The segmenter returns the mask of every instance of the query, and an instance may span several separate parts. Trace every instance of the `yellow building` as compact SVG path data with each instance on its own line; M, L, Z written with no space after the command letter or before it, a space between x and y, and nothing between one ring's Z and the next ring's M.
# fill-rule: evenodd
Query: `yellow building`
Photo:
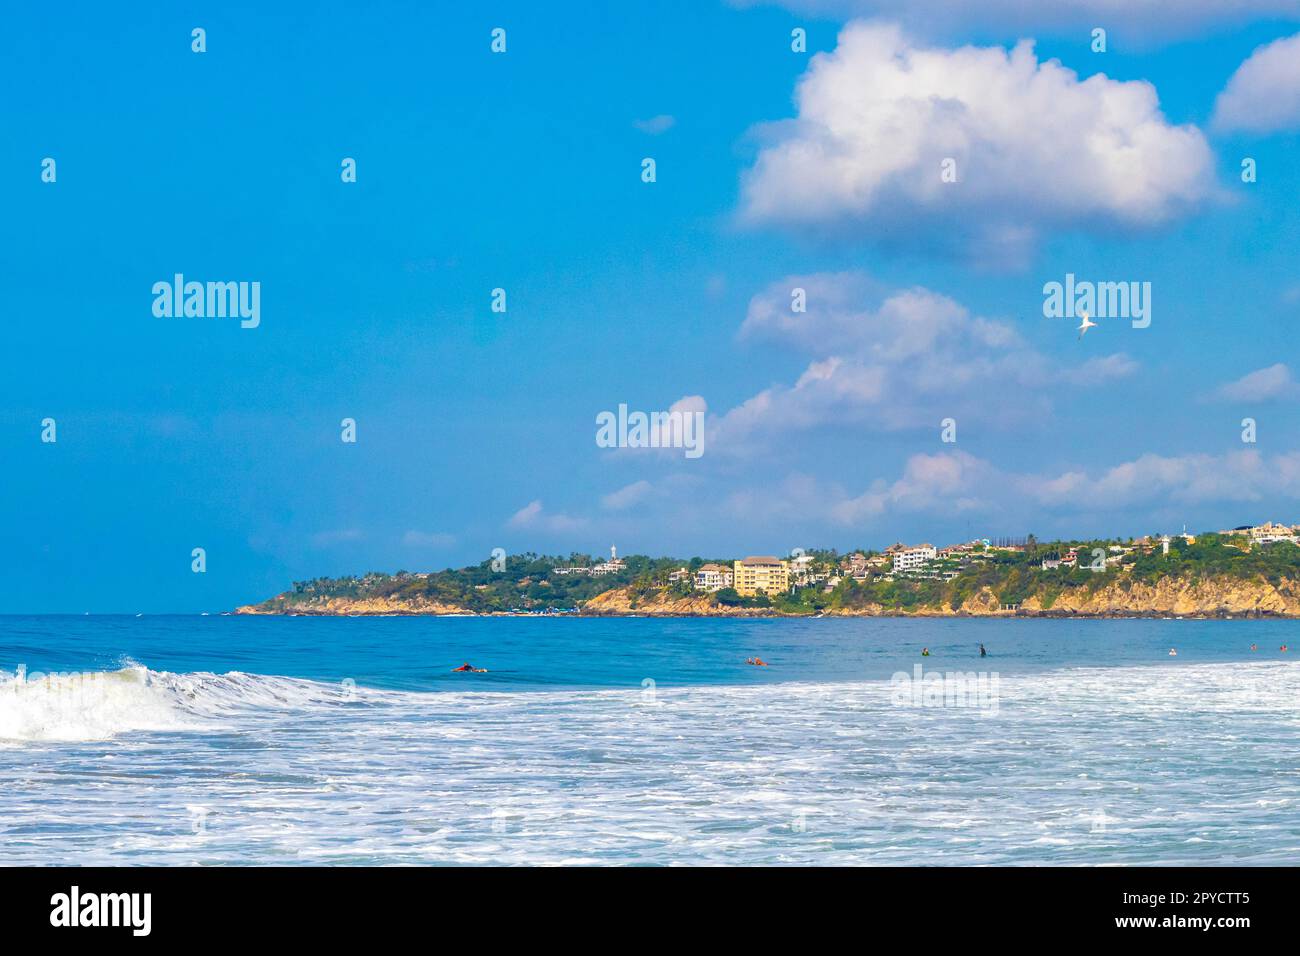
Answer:
M790 591L790 574L788 562L769 556L751 556L734 563L733 587L741 596L753 596L760 590L769 596Z

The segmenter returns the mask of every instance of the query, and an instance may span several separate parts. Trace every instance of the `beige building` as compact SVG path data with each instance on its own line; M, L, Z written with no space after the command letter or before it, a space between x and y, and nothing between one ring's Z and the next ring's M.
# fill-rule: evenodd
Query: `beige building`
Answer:
M734 563L733 587L741 596L753 596L761 591L769 595L785 593L790 590L790 572L788 562L769 556L751 556Z

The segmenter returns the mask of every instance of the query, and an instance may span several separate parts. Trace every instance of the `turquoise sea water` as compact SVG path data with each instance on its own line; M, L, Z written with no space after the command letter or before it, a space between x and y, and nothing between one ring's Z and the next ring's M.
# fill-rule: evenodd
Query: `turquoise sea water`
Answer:
M1279 621L798 620L498 618L253 618L217 617L0 617L0 863L686 863L787 864L1062 863L1300 863L1300 678L1286 645L1297 625ZM489 670L487 674L451 674L464 661ZM756 654L772 666L746 666Z

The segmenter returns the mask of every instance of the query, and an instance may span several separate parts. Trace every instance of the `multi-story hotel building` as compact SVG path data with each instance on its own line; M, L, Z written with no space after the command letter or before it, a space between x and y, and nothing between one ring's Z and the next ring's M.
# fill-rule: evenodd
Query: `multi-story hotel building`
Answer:
M918 546L894 551L892 559L892 564L894 572L911 570L919 567L937 556L937 551L933 546L927 543Z
M788 562L771 556L751 556L734 563L734 588L741 596L753 596L761 591L769 595L789 592L790 588L790 574Z

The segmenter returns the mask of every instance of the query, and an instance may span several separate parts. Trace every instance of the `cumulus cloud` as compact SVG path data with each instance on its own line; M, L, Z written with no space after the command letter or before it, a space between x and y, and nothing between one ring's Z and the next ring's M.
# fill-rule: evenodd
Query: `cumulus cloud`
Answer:
M762 129L768 139L742 183L742 217L750 223L845 231L890 242L960 245L967 254L1003 260L1023 258L1044 228L1146 227L1166 222L1201 202L1213 188L1211 154L1203 135L1193 126L1172 126L1161 113L1155 88L1143 81L1120 82L1098 74L1083 80L1055 60L1039 62L1032 41L1022 41L1011 50L967 46L955 49L918 46L894 24L856 22L845 27L832 54L817 54L796 88L797 118ZM955 160L956 183L942 181L942 162Z
M654 488L647 480L638 480L602 497L601 502L602 507L608 510L624 510L644 501Z
M1135 37L1154 39L1185 36L1211 26L1238 24L1275 16L1295 18L1300 14L1300 2L1290 0L1177 0L1176 15L1170 16L1170 0L1051 0L1047 2L1028 2L1024 0L982 0L977 4L967 0L730 0L735 5L745 7L774 4L814 16L848 18L863 16L882 16L905 20L910 26L936 33L949 33L968 27L1030 32L1043 31L1057 33L1101 26L1125 30Z
M581 529L586 526L586 520L561 513L548 513L540 499L532 501L511 516L507 523L508 527L526 529L540 529L555 532L567 532Z
M791 475L780 488L782 498L789 498L792 513L805 515L817 507L839 526L867 526L896 513L952 516L978 514L997 516L1023 512L1025 504L1049 507L1057 515L1102 511L1113 513L1136 507L1147 511L1167 504L1198 505L1300 499L1300 451L1268 456L1252 449L1224 454L1148 455L1096 470L1077 470L1040 474L1004 470L988 460L957 450L909 457L896 481L880 479L859 494L848 494L835 485L823 485L806 475ZM729 503L740 512L763 501L756 493L733 492Z
M1138 364L1122 353L1094 358L1078 366L1063 366L1030 347L1010 324L973 315L950 297L919 287L887 293L861 273L824 273L789 277L770 286L752 300L738 336L743 340L772 341L810 356L810 361L795 382L770 386L721 416L711 427L711 448L737 453L796 430L832 425L888 431L919 427L938 428L942 417L1009 425L1048 413L1053 380L1094 385L1133 375ZM806 293L806 312L791 311L792 289ZM987 401L992 391L1000 397L997 403Z
M1237 380L1219 387L1211 396L1219 400L1239 402L1260 401L1294 397L1300 392L1300 388L1295 381L1288 366L1282 363L1277 364L1251 372Z
M1213 123L1216 128L1227 131L1236 130L1261 133L1300 128L1300 33L1257 48L1230 78L1224 90L1217 98Z
M1116 509L1134 505L1173 501L1184 503L1261 501L1267 496L1300 497L1300 453L1292 452L1267 458L1255 449L1219 455L1199 454L1172 456L1148 454L1095 473L1072 471L1053 476L1016 478L1014 485L1024 494L1046 505L1075 507L1080 510L1092 508Z
M601 445L611 449L611 454L616 456L653 455L663 458L699 458L707 449L704 423L709 404L701 395L687 395L673 402L667 410L667 417L663 417L663 410L628 408L629 433L627 445ZM598 415L597 422L600 429L608 429L608 438L617 442L619 410L604 410L601 415L610 417L604 424ZM632 415L646 415L643 435L633 435L637 425L632 419ZM601 441L601 434L598 430L598 445Z
M832 524L847 527L870 526L900 514L948 517L982 515L1004 518L1007 514L1022 514L1026 505L1049 508L1058 515L1104 511L1113 513L1136 507L1146 510L1171 503L1193 505L1300 498L1300 452L1266 457L1253 450L1220 455L1196 454L1177 456L1148 455L1097 470L1077 470L1040 474L1005 470L989 460L955 450L910 456L896 480L879 479L857 494L798 472L788 476L774 487L732 490L727 499L728 511L738 516L763 512L806 519L810 513L824 514Z
M948 453L916 454L907 461L902 476L893 483L879 481L860 495L835 502L830 509L831 517L843 524L857 524L885 513L894 511L955 513L978 509L985 504L974 491L989 484L995 472L989 463L964 452L956 451Z

